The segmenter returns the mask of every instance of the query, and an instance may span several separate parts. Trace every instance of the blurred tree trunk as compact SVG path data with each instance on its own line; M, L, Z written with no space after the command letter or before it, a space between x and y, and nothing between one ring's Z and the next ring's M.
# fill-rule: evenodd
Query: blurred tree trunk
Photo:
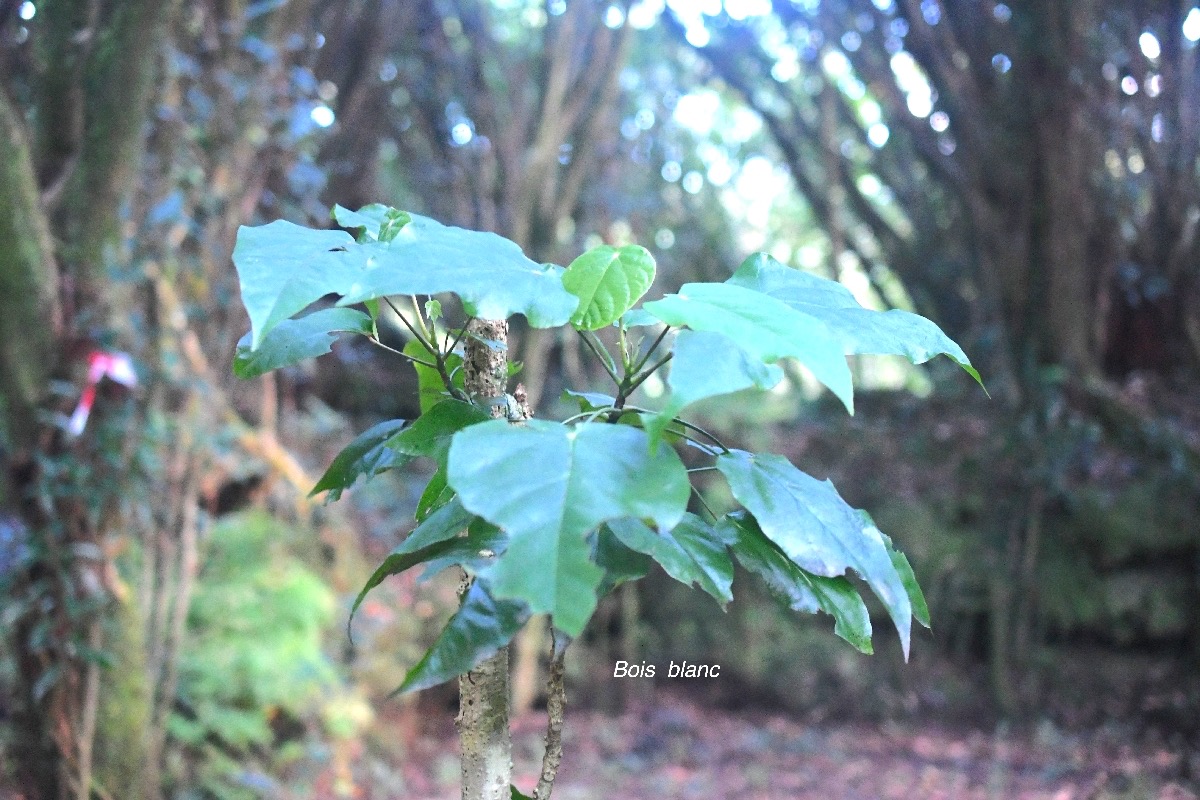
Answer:
M27 87L37 109L35 137L24 133L24 117L7 94L0 98L0 163L6 174L0 185L0 274L5 334L0 340L7 442L4 502L21 517L33 560L23 576L10 576L29 605L9 632L20 665L21 768L29 798L89 798L94 791L132 800L155 796L158 788L145 784L144 751L149 719L148 688L144 680L138 611L115 572L112 532L119 514L120 475L128 439L118 428L134 419L120 414L110 421L97 409L84 436L75 439L46 417L51 377L80 378L87 351L129 326L133 292L115 289L108 273L124 264L128 254L122 215L132 198L161 57L174 3L139 0L109 6L60 0L38 4L38 75ZM30 179L41 176L42 190Z
M43 400L46 384L55 359L54 346L61 327L57 291L57 274L47 222L41 212L30 147L21 118L4 91L0 90L0 255L0 392L4 400L4 414L5 480L0 486L0 508L9 513L19 512L37 439L36 412ZM16 698L15 721L19 731L14 755L33 798L58 798L61 775L54 741L29 693L32 687L26 680L23 697ZM25 672L31 673L38 666L24 661ZM18 516L31 516L30 510ZM16 641L18 651L24 643ZM6 564L8 570L18 565Z

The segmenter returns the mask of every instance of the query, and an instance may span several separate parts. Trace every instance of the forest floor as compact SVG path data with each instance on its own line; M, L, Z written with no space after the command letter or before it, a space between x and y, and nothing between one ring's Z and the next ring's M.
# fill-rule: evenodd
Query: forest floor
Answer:
M898 723L830 722L811 724L792 716L770 713L731 713L704 708L680 696L659 696L652 708L615 715L586 710L568 711L564 760L554 789L555 800L723 800L951 800L1197 800L1200 796L1200 751L1163 734L1113 723L1088 733L1065 733L1046 723L1019 729L1001 725L989 730L944 726L935 721ZM458 797L457 743L450 723L426 719L401 753L360 753L356 796L365 800L451 800ZM533 713L514 720L514 775L518 788L531 793L539 772L543 718Z

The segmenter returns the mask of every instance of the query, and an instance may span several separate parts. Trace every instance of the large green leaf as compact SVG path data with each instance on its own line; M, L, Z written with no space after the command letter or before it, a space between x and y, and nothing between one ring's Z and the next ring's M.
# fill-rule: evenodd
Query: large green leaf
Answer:
M356 213L338 209L339 220L362 233L360 242L344 231L312 230L281 220L260 227L240 227L233 257L239 276L243 301L251 321L250 350L257 350L269 330L328 294L341 295L340 305L345 306L389 295L457 293L469 314L487 318L506 318L518 312L526 316L533 327L555 327L568 322L579 301L562 287L562 267L543 266L527 259L516 244L495 234L446 226L428 218L410 214L406 225L401 215L387 223L387 212L373 206Z
M276 369L329 353L333 342L343 333L371 334L372 322L369 316L355 309L345 308L329 308L317 311L297 319L286 320L277 325L262 339L257 349L251 350L251 334L247 333L238 343L232 368L236 376L244 379L256 377Z
M646 310L667 324L723 334L752 356L768 364L786 357L793 357L806 367L843 402L848 410L853 411L853 394L851 374L840 342L823 322L793 309L786 303L757 291L730 284L692 283L683 286L678 293L643 305Z
M357 437L338 454L310 493L311 497L328 490L326 502L335 501L361 477L369 478L384 471L402 466L411 460L411 455L403 453L390 446L389 442L405 425L405 420L390 420L375 425Z
M731 587L733 579L733 567L726 550L726 546L714 529L698 517L689 513L668 533L657 533L638 519L627 518L610 522L609 527L619 540L629 548L648 555L660 564L670 577L688 586L695 584L712 596L723 606L732 600Z
M635 245L616 247L601 244L576 258L568 267L562 278L563 287L581 300L570 321L577 329L594 330L611 324L621 317L652 285L655 273L655 260L645 248Z
M342 231L313 230L280 219L265 226L239 228L233 258L239 276L242 299L251 321L251 350L256 350L267 333L276 325L328 294L343 294L354 277L354 269L340 258L343 249L354 245L354 238Z
M557 327L568 322L579 301L562 287L561 268L541 265L528 259L516 244L493 233L469 230L445 225L424 216L410 215L411 221L402 227L389 242L381 239L347 247L342 259L354 269L353 280L341 289L343 306L377 297L395 295L433 295L451 291L460 297L468 314L479 318L504 319L518 312L525 315L533 327Z
M928 319L903 310L875 311L862 307L847 288L838 283L788 267L764 252L747 258L727 283L760 292L783 302L797 311L821 321L839 338L846 354L885 354L906 356L912 363L922 363L938 355L947 355L983 385L978 374L961 348Z
M770 389L782 379L782 370L776 365L766 364L725 335L708 331L683 330L676 337L672 347L673 354L667 383L671 391L667 405L645 424L654 441L668 425L686 406L704 399L749 388Z
M733 533L732 551L742 565L762 578L772 592L796 611L815 614L819 609L834 617L836 634L864 653L872 653L870 617L866 606L853 584L844 577L828 577L815 575L800 568L789 559L778 546L764 535L755 520L746 511L736 511L722 519L722 527L727 526Z
M898 632L906 660L909 649L912 609L907 590L877 529L864 523L858 512L846 503L829 481L819 481L796 468L782 456L734 450L717 458L716 466L728 480L734 497L751 512L765 535L783 550L796 565L815 575L829 577L840 576L851 568L864 579L885 606Z
M471 586L459 609L451 618L431 648L408 674L396 693L416 691L442 683L465 673L506 645L531 616L524 604L518 601L494 598L483 579L478 577Z
M526 600L534 613L550 612L557 628L578 637L593 611L602 572L591 560L586 534L607 521L624 517L650 519L662 529L670 529L682 518L690 490L686 471L675 452L663 445L650 452L644 431L624 425L585 424L574 427L534 419L518 426L497 420L468 427L455 435L448 456L448 482L467 509L504 529L509 534L509 547L489 573L496 597Z
M831 308L857 308L861 307L851 291L841 283L788 267L766 253L757 253L746 258L727 282L767 294L790 305L801 304L815 305Z

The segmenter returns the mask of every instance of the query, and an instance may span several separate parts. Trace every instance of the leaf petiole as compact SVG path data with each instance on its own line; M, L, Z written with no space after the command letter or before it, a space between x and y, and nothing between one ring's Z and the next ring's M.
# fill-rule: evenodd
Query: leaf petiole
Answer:
M399 318L404 325L428 352L437 352L436 346L430 342L423 332L418 330L399 310L389 297L382 298ZM420 328L424 328L423 323Z
M660 333L651 345L640 358L635 366L630 370L635 374L639 372L671 330L671 326L667 325Z
M436 368L436 364L422 360L391 347L385 344L377 338L369 336L367 338L369 342L389 352L402 357L413 363L432 368Z
M618 387L622 385L622 380L617 374L615 364L610 353L603 346L592 332L579 330L577 329L584 342L599 359L612 380Z
M625 390L626 395L630 394L634 391L655 372L671 360L674 354L670 352L653 365L634 377Z

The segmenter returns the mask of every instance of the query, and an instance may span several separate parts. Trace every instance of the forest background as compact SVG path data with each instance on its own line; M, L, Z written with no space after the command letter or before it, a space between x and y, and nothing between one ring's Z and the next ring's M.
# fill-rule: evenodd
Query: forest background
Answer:
M384 354L344 344L316 363L241 383L230 374L234 345L248 327L230 258L238 225L281 219L327 227L330 207L381 202L513 238L535 261L563 263L593 244L643 243L657 256L661 286L722 279L753 250L842 282L871 307L917 310L963 344L989 385L990 400L947 365L855 359L864 394L848 419L798 370L779 392L704 406L704 419L731 438L787 455L836 485L908 551L929 598L935 634L918 639L910 665L883 636L869 660L836 643L825 619L796 619L750 588L727 615L663 581L619 591L574 653L570 678L586 709L654 709L659 686L611 680L614 660L721 663L722 679L682 690L703 709L781 709L816 726L833 719L972 726L993 734L1010 720L1043 737L1110 729L1161 754L1158 778L1194 787L1200 776L1200 265L1200 9L1187 1L705 0L701 2L558 0L208 0L202 1L0 0L0 618L0 766L16 797L402 797L423 779L403 771L451 697L385 702L454 604L453 584L396 578L364 605L352 644L344 631L349 604L378 559L408 530L421 474L390 472L327 507L306 498L317 471L354 433L383 418L415 416L411 369ZM564 383L593 384L575 341L517 328L515 345L534 409L554 413ZM539 703L538 635L515 646L515 707ZM675 721L646 715L638 740L654 752ZM85 427L71 417L90 384L98 390Z

